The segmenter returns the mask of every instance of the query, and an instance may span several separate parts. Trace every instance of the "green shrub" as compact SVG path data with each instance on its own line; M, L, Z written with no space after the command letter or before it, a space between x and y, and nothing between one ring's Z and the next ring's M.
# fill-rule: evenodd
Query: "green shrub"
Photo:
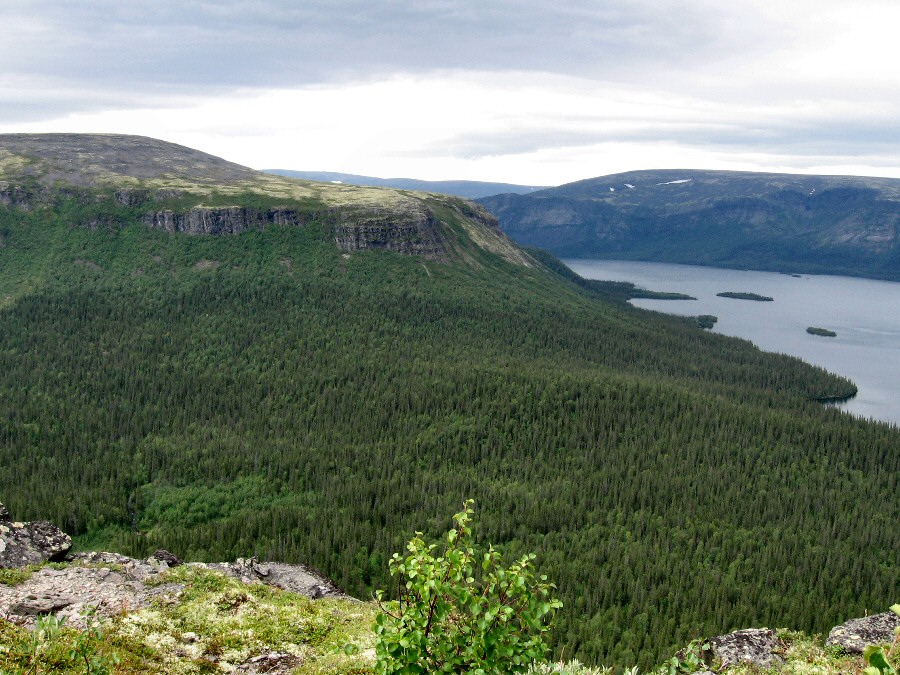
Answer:
M376 670L380 673L466 672L476 674L525 673L533 663L544 660L547 650L544 639L551 626L554 613L563 603L549 595L555 586L548 583L545 576L535 577L532 568L534 554L528 554L506 568L502 567L502 555L491 545L485 554L477 554L470 542L472 535L470 524L474 503L470 499L453 518L455 525L447 534L444 552L437 554L437 544L426 545L420 532L406 545L410 554L404 559L395 553L389 564L391 575L399 577L399 600L383 602L383 591L376 594L382 609L376 620ZM478 559L481 569L476 573Z

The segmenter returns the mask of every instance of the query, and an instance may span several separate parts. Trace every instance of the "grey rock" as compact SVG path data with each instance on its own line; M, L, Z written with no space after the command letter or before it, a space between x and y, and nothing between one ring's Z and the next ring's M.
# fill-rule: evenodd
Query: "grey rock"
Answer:
M149 557L148 556L147 562L152 564L155 563L164 563L170 568L179 566L183 564L183 560L172 554L164 549L159 549Z
M260 582L313 599L328 598L349 598L341 590L328 579L313 569L301 564L292 564L269 562L261 563L253 556L252 558L239 558L233 563L213 563L205 566L225 573L246 583L253 582Z
M292 672L302 662L300 658L288 653L274 652L268 652L250 658L236 667L235 672L246 673L258 673L287 674Z
M753 664L765 668L775 667L785 662L778 652L783 652L786 646L777 636L776 631L766 628L741 630L708 639L710 651L702 655L707 664L720 664L723 669L743 663Z
M142 218L143 223L149 227L170 232L182 232L190 234L221 235L237 234L250 230L263 228L267 225L301 226L315 218L315 214L301 214L294 209L274 208L263 210L237 206L225 207L204 207L198 206L183 212L168 209L148 212Z
M62 561L72 545L71 538L57 527L46 521L23 523L4 520L0 525L0 568L19 568L34 564L39 564L49 561Z
M5 522L10 520L10 514L7 508L0 502L0 522Z
M839 647L849 653L861 653L866 646L890 643L894 640L896 628L900 628L900 616L891 611L878 614L850 620L832 629L826 641L826 645Z
M51 592L46 595L37 596L33 594L10 606L9 613L20 616L36 616L49 614L57 612L76 603L78 599L74 596L62 594L56 594Z

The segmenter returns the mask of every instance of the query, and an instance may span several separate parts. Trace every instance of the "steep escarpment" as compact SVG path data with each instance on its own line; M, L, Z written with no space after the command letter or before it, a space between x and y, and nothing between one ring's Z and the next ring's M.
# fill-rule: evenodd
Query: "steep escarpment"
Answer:
M40 208L61 214L69 224L90 227L120 227L136 222L164 232L219 236L239 234L272 226L297 228L314 224L343 251L383 250L415 255L434 261L472 260L475 250L492 252L516 264L531 265L533 261L504 237L495 220L481 208L462 199L382 188L369 188L302 181L265 174L185 147L143 137L111 135L45 134L0 135L0 206L29 212Z
M630 172L586 180L525 195L505 194L478 200L498 217L505 232L519 243L541 247L564 257L592 257L670 262L766 270L845 274L900 280L900 179L776 174L719 171L667 170Z

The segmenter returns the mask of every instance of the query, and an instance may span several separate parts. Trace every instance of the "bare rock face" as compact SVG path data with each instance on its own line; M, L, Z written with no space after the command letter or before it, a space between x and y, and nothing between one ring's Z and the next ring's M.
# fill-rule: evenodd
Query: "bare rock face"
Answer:
M896 629L900 627L900 616L891 611L862 618L853 619L833 628L830 632L826 642L826 646L837 646L849 653L862 653L866 646L891 643L894 639Z
M254 557L252 558L239 558L233 563L216 563L206 564L206 567L225 573L246 583L257 581L313 599L326 598L348 598L345 594L327 578L305 565L270 562L261 563Z
M46 521L22 523L9 520L9 511L0 503L0 568L20 568L29 565L62 560L71 547L71 538L57 527Z
M709 640L715 659L720 660L725 668L742 663L754 664L764 668L774 667L783 663L783 658L777 653L786 647L777 636L776 631L766 628L740 630L721 636L715 637Z
M259 229L269 225L301 226L311 219L310 214L303 214L291 209L272 208L267 210L261 210L235 206L223 207L201 207L197 206L184 212L173 211L168 209L148 212L142 218L144 224L151 228L164 230L168 232L182 232L190 234L201 234L217 236L242 233L254 229Z
M85 610L93 610L98 616L110 616L147 607L155 600L163 602L176 602L184 589L181 583L158 583L158 575L168 569L185 563L165 550L159 550L145 560L139 560L115 553L97 552L75 554L70 564L62 569L43 568L34 572L28 580L14 586L0 585L0 618L24 625L33 625L37 616L51 614L65 618L67 625L83 628ZM332 582L304 565L273 563L259 563L255 558L239 559L233 563L191 563L187 564L223 572L246 583L264 583L311 598L348 598ZM276 654L271 654L257 662L245 664L245 672L283 672L277 667L288 667L292 662Z
M373 250L383 250L418 255L430 260L446 260L449 256L450 246L435 218L433 213L417 204L412 204L402 212L392 209L371 207L362 212L349 211L341 213L339 221L333 227L335 242L339 248L347 252Z
M742 664L750 664L763 668L777 667L785 662L780 655L787 646L777 636L776 631L766 628L741 630L708 639L709 648L700 655L707 666L717 665L718 672ZM712 675L712 669L698 672L698 675ZM679 652L678 656L684 657L683 652Z

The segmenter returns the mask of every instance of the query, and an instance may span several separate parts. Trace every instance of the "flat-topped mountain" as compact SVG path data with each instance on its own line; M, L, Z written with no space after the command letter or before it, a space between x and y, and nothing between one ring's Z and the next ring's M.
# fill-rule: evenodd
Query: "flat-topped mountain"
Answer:
M722 171L662 170L629 172L580 181L526 195L498 195L477 200L497 216L504 231L519 243L541 247L563 257L607 258L669 262L764 270L857 275L900 280L900 179L841 176L823 176Z
M379 249L417 254L433 260L469 260L477 248L495 253L517 264L530 265L533 261L501 233L494 218L482 208L460 198L297 180L267 174L179 145L140 136L93 134L0 134L0 204L25 208L54 204L62 199L70 202L72 222L92 227L136 219L153 228L197 234L234 234L271 225L303 226L314 222L325 224L337 245L346 251Z
M548 186L532 186L504 183L463 180L437 180L433 181L405 178L383 178L335 172L286 170L282 169L267 169L267 173L300 179L374 187L387 187L452 195L472 199L504 193L525 194L548 188Z

